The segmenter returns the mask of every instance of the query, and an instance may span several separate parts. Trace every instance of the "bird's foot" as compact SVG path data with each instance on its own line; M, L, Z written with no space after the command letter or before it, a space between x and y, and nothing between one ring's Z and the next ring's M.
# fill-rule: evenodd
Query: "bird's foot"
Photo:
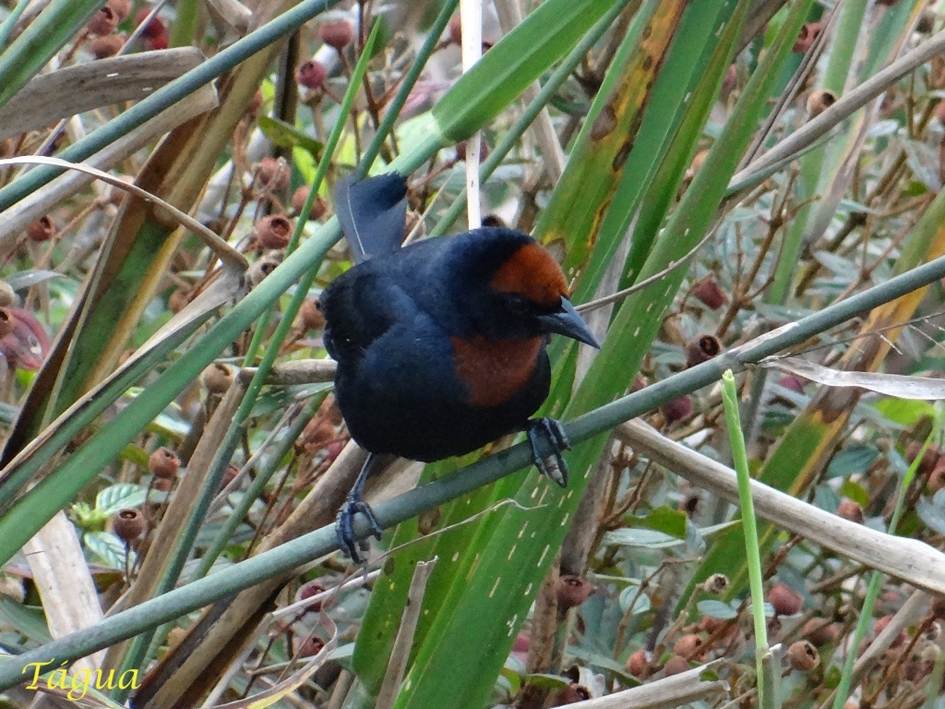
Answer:
M358 545L354 537L353 523L356 514L360 512L366 517L372 533L379 541L382 536L382 530L370 506L364 501L358 497L349 495L344 504L339 511L336 521L336 531L339 547L356 563L361 563L363 560L358 549Z
M563 451L571 449L570 442L560 422L551 418L544 417L530 421L526 431L527 438L532 450L532 460L540 473L562 487L567 487L568 481L568 468L562 455ZM542 452L550 447L550 453Z

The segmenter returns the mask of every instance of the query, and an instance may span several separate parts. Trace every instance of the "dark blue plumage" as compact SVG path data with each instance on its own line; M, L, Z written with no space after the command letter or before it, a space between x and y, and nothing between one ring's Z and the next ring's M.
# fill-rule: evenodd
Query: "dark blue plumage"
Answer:
M336 399L353 438L369 452L429 461L469 452L508 433L528 429L537 465L545 474L552 474L538 456L537 437L546 436L556 451L568 445L558 425L550 420L528 421L546 397L550 386L550 365L545 349L549 335L555 331L596 346L595 340L568 300L565 279L554 259L527 234L504 228L484 228L398 248L404 232L405 183L395 174L342 185L336 196L336 211L358 263L323 291L319 304L326 319L325 345L338 364L335 382ZM370 510L360 499L361 486L371 469L368 463L338 521L342 543L356 556L351 539L351 516L360 510L373 520ZM559 454L559 473L551 475L561 484L567 482Z

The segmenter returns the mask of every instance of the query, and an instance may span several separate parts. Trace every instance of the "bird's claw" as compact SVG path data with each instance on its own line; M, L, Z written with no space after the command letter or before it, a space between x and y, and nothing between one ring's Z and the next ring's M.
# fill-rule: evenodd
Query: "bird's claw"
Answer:
M355 516L359 512L363 514L367 520L373 535L380 541L382 534L382 530L374 513L370 506L360 498L349 496L339 511L337 517L336 532L339 545L355 563L361 563L363 559L360 554L354 535L353 525Z
M568 468L562 455L563 451L571 449L570 442L560 422L548 417L544 417L530 421L526 433L532 452L532 460L540 473L562 487L567 487L568 481ZM542 454L542 440L551 447L551 453L547 455Z

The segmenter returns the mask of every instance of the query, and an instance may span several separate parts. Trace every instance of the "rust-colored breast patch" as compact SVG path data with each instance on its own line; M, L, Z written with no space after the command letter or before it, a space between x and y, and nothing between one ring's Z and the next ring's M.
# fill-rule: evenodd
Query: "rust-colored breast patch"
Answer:
M494 407L509 401L530 379L534 371L542 344L542 338L538 337L522 339L494 341L478 336L470 338L451 337L456 371L459 378L467 387L470 395L469 404L479 407Z
M559 265L547 250L536 243L529 243L518 249L496 272L491 281L492 288L500 292L520 294L532 302L540 306L553 307L559 303L561 297L567 294L567 281Z

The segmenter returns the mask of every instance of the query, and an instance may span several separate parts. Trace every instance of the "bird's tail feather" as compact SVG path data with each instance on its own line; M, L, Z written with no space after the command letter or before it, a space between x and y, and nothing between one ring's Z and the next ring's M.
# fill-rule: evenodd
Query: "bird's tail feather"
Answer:
M358 181L345 180L340 183L335 192L335 210L345 236L352 250L355 261L360 262L398 249L404 237L406 214L406 180L395 172Z

